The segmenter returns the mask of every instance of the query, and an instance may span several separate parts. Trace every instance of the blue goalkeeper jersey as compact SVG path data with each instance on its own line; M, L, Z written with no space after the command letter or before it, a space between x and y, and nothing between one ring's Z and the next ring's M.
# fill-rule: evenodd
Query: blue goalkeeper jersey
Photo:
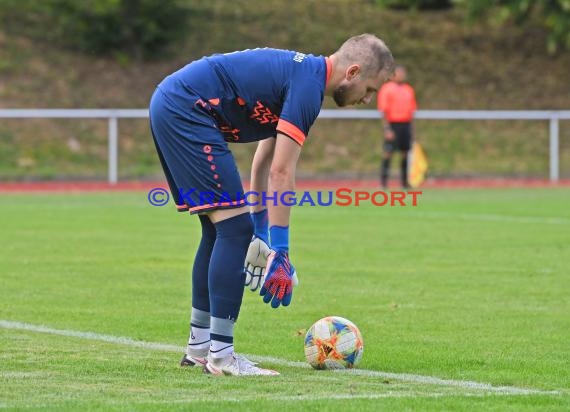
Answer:
M208 113L227 141L234 142L253 142L275 136L277 132L284 134L302 145L321 108L325 90L331 71L331 65L328 58L292 51L264 48L214 55L192 62L164 79L158 87L172 103L182 110L183 115L192 117L192 112L196 110Z

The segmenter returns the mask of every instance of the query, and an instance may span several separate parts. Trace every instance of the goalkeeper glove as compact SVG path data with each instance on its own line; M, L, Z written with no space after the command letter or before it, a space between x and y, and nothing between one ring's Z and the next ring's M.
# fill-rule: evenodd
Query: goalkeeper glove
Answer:
M267 261L271 251L267 243L260 238L254 235L248 249L244 265L244 270L246 274L245 286L249 286L251 291L256 291L261 284L266 270Z
M293 278L296 274L294 269L289 260L288 253L284 251L276 251L270 255L267 264L267 274L259 294L263 297L263 301L268 304L271 300L271 307L276 308L281 304L286 307L291 303L293 284L294 286Z
M289 227L271 226L270 232L272 247L275 251L271 253L268 259L266 275L260 293L265 303L271 302L271 307L276 308L281 304L288 307L292 298L292 288L298 284L296 272L289 260L288 251Z
M248 249L244 265L244 271L246 275L245 286L249 286L251 291L256 291L261 284L266 269L267 259L271 251L268 244L268 212L266 208L260 211L250 214L254 227L254 233Z

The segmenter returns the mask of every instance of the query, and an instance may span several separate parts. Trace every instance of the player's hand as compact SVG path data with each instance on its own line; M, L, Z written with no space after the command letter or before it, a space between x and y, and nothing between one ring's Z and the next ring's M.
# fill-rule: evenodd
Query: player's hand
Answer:
M293 286L297 286L298 282L295 269L289 260L288 253L283 251L272 251L267 261L267 272L260 293L265 303L271 302L271 307L276 308L281 304L286 307L291 303Z
M395 135L394 131L390 128L386 128L388 129L385 129L385 138L387 141L391 141L394 140L395 136Z
M271 252L267 242L254 235L250 243L247 253L244 265L244 270L246 274L245 286L249 286L251 291L256 291L261 284L265 273L268 258Z

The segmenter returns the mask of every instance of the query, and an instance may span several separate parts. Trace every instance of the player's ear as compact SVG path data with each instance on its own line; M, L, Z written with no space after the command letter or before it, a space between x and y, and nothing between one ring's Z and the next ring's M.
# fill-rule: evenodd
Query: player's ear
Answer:
M356 64L352 64L346 69L345 76L348 81L350 81L357 77L361 70L360 65Z

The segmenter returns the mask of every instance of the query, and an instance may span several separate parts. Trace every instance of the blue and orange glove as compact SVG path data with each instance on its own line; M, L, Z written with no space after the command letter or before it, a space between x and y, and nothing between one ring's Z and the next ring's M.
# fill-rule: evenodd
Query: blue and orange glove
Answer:
M254 225L254 234L249 246L244 264L244 271L246 275L245 286L249 286L251 291L256 291L261 284L266 270L267 260L271 252L269 245L268 213L267 208L263 210L255 213L251 213L251 218Z
M260 293L265 303L271 302L272 308L277 308L281 304L286 307L291 303L293 287L298 284L298 282L295 269L289 260L288 251L288 237L289 231L288 227L272 226L270 230L271 245L273 250L267 261L267 269L265 278Z

